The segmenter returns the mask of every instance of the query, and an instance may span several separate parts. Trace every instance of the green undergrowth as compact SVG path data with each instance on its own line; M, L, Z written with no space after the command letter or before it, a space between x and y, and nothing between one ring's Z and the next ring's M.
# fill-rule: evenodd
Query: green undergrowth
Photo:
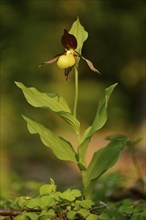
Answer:
M125 198L119 201L114 202L109 199L113 192L116 187L117 178L119 174L115 173L108 176L112 181L111 187L109 187L108 191L104 190L105 192L100 194L99 198L104 199L104 202L96 198L101 190L95 188L95 197L93 201L89 199L84 199L82 192L78 189L68 189L62 192L57 190L57 187L55 183L51 178L50 184L45 184L40 187L38 195L33 197L22 196L15 199L15 201L1 201L1 212L2 216L1 219L6 220L12 220L10 219L19 220L76 220L125 220L145 220L146 216L146 212L145 207L146 203L143 199L135 200L135 201L129 198ZM109 194L109 198L105 200L106 194L107 193ZM104 185L104 180L100 183ZM108 181L105 182L108 183Z

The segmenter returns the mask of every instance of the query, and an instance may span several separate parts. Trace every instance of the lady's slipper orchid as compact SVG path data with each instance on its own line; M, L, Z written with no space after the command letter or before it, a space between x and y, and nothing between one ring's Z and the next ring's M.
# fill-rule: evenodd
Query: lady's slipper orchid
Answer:
M77 47L77 41L75 36L71 34L70 35L66 29L64 29L64 33L61 39L62 45L64 46L65 50L66 51L60 54L55 55L53 58L48 61L42 63L39 67L40 67L45 64L50 64L55 62L56 60L57 62L58 67L65 70L66 71L64 73L67 81L68 77L68 76L72 69L76 64L78 62L78 58L80 58L84 59L92 71L96 72L100 74L100 73L93 65L91 61L85 58L75 50Z

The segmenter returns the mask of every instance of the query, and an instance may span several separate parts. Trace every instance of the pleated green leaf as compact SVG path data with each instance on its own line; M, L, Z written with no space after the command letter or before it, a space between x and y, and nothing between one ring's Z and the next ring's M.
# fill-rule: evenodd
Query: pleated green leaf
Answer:
M43 144L51 149L56 156L58 158L62 160L69 161L74 162L72 163L77 163L76 156L76 154L71 144L62 138L61 138L57 136L51 131L44 126L39 123L28 118L24 116L23 117L26 122L27 122L27 126L30 133L33 134L39 134L41 140Z
M26 99L29 104L35 107L46 108L52 111L56 114L58 115L66 121L72 128L75 132L77 134L79 134L80 123L79 122L72 114L64 98L56 94L52 93L45 93L39 92L36 88L30 87L32 88L29 88L25 86L21 83L19 82L15 82L17 86L21 89Z
M84 185L87 194L89 190L89 194L91 194L91 192L93 189L93 185L96 180L105 172L114 165L117 161L119 157L120 153L124 146L126 146L128 142L128 138L124 137L120 139L114 139L105 147L101 149L94 153L93 157L86 171L86 174L84 180Z
M83 165L85 165L85 157L87 150L88 145L94 133L101 129L105 124L107 120L107 110L109 99L113 91L117 84L117 83L105 89L105 93L103 97L100 101L98 107L95 118L91 126L87 128L87 129L84 133L82 138L81 139L80 144L78 150L78 151L80 162Z

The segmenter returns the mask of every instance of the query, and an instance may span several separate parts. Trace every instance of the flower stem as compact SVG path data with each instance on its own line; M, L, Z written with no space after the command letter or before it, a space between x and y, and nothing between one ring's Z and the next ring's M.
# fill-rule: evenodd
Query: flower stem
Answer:
M74 105L73 114L76 119L77 110L78 98L78 70L75 66L75 92Z

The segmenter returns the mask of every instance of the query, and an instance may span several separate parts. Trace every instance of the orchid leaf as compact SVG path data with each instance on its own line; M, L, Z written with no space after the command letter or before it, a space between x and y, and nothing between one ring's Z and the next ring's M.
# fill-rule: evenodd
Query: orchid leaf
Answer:
M91 139L91 138L95 132L101 129L105 124L107 120L107 110L109 99L113 91L117 84L117 83L105 89L105 93L103 97L100 101L98 107L95 118L91 126L87 128L83 135L83 137L81 139L80 144L78 148L78 152L80 160L80 163L85 166L85 157L87 150L88 145Z
M30 133L33 134L39 134L41 140L43 144L51 149L56 156L58 158L62 160L69 161L74 162L72 163L77 163L76 154L71 144L62 138L60 138L54 134L51 130L48 129L44 126L39 123L28 118L24 116L23 117L26 122L27 122L27 126Z
M84 42L88 37L88 33L81 24L79 18L77 18L77 19L73 24L69 32L71 34L75 36L77 41L77 46L76 51L81 54L82 47Z
M91 161L86 171L86 174L84 180L84 185L86 193L87 194L91 194L91 193L93 189L93 185L102 174L104 173L116 163L119 157L120 153L124 146L126 146L128 142L128 138L124 137L121 139L113 139L106 147L102 148L95 152Z
M31 87L31 88L26 87L26 86L19 82L16 82L16 84L22 91L28 103L34 107L46 108L52 111L57 115L64 119L71 127L75 132L77 134L79 134L79 129L80 125L79 121L75 118L71 112L65 99L57 94L51 93L44 93L40 92L35 88Z

